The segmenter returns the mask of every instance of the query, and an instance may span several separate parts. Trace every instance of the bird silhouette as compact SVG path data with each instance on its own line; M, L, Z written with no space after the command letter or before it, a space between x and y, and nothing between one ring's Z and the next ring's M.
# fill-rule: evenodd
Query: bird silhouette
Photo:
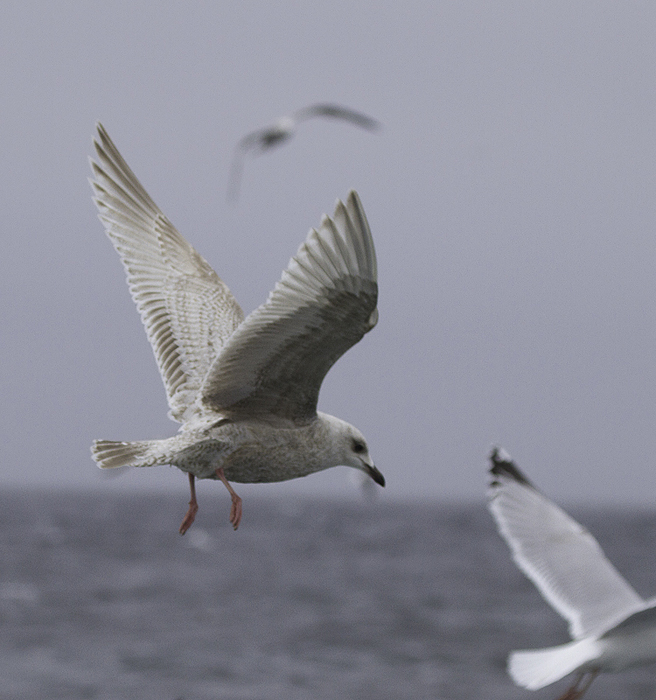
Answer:
M312 118L321 117L344 120L369 131L374 131L380 128L380 122L364 114L348 108L333 104L315 104L296 111L290 115L283 116L270 126L255 131L248 134L241 139L236 147L230 171L227 197L228 201L233 202L237 200L243 173L244 161L248 155L259 155L276 147L291 139L300 123Z

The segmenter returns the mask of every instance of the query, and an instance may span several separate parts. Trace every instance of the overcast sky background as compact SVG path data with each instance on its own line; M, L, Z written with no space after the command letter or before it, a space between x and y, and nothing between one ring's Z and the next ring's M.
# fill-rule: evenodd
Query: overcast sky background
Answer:
M186 497L186 477L171 467L126 471L116 478L104 478L89 456L92 438L137 439L174 435L159 374L126 285L122 267L96 216L87 179L94 123L100 119L153 199L231 288L247 313L263 302L308 230L351 188L358 189L370 222L379 259L379 325L332 368L323 386L319 407L357 425L367 437L373 457L388 481L381 498L482 499L486 483L486 458L493 443L503 445L544 492L562 502L656 504L656 5L651 2L325 2L21 2L0 6L0 192L4 249L0 261L2 485L177 490ZM233 147L244 134L317 100L336 102L370 114L385 125L376 135L333 121L308 121L287 146L246 163L239 203L228 207L225 195ZM346 468L279 485L240 486L239 494L356 493ZM218 493L217 484L204 482L200 495Z

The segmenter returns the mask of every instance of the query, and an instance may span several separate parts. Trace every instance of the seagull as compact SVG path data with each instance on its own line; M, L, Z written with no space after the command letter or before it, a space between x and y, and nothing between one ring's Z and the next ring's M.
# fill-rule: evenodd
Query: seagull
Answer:
M577 674L574 683L558 700L575 700L581 697L600 671L622 671L628 667L656 661L656 597L645 601L621 575L606 557L596 539L582 526L556 505L536 490L503 449L494 448L490 456L492 478L489 493L489 507L500 533L510 548L515 563L535 585L543 597L568 623L572 642L545 649L516 651L510 654L507 670L516 684L531 690L536 690L555 682L573 672Z
M316 104L296 111L290 115L283 116L272 125L248 134L240 140L235 150L229 178L228 200L233 202L237 199L242 175L244 158L248 154L261 154L291 139L294 134L299 123L315 117L324 117L344 120L362 128L372 131L376 130L381 126L378 121L366 115L342 106L331 104Z
M341 419L316 411L321 382L333 363L377 324L377 270L374 246L367 220L357 193L351 190L345 204L337 200L333 217L324 216L318 229L311 229L265 303L246 317L231 292L201 255L186 241L147 194L100 123L94 141L98 162L89 159L94 177L90 181L102 223L125 268L128 284L150 341L167 394L170 418L182 425L177 435L164 439L124 442L97 440L91 446L92 457L100 468L137 467L171 464L188 474L191 499L179 533L184 534L194 521L198 509L194 479L218 479L225 485L232 499L230 522L236 531L241 519L242 502L230 483L282 482L340 465L357 468L383 487L386 482L370 456L366 440L359 430Z

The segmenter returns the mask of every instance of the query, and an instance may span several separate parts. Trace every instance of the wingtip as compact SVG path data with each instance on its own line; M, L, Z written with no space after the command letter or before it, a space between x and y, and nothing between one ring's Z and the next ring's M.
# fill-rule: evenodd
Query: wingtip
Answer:
M360 125L364 128L372 132L382 129L383 125L380 121L372 117L366 115L362 115L367 118L363 118Z
M95 133L93 139L95 143L98 137L103 141L107 136L107 132L101 121L97 120L95 123L96 135Z
M363 211L363 207L358 193L355 189L351 189L347 194L346 201L347 206L352 206Z
M335 213L336 215L338 208L342 208L349 219L359 228L362 233L362 241L364 248L361 252L367 257L367 266L371 272L371 280L377 282L377 261L374 243L371 231L365 211L358 193L355 189L350 189L347 195L345 206L339 199L336 204Z
M100 121L96 121L96 132L92 137L92 143L97 157L101 159L103 155L106 151L108 142L111 142L107 133L104 127ZM94 165L96 164L90 156L90 162Z
M515 464L508 452L501 447L494 446L489 457L491 464L489 471L493 477L504 477L512 479L517 482L532 487L531 483ZM501 482L493 478L491 485L497 485Z
M348 193L346 199L345 209L351 216L356 218L359 221L362 228L366 229L367 234L371 237L371 232L361 199L358 193L355 189L351 189Z

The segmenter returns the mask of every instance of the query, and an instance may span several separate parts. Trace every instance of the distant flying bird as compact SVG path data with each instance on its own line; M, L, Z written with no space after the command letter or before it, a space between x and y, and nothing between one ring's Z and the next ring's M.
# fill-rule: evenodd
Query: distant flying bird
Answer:
M284 116L271 126L252 132L241 139L236 147L229 178L228 200L233 202L237 199L243 171L244 158L249 154L261 154L289 140L294 134L298 124L314 117L324 117L344 120L362 128L373 131L380 127L380 123L371 117L345 107L331 104L317 104L296 111L290 115Z
M598 543L587 530L534 488L504 450L495 448L490 455L492 476L489 507L517 565L536 586L543 597L568 623L572 642L539 650L514 651L509 656L508 671L516 684L534 691L555 682L573 672L577 673L575 682L558 700L574 700L580 698L600 671L620 671L632 666L656 661L656 597L645 601L619 573L606 557Z
M166 389L171 418L183 425L177 435L168 439L127 442L96 440L92 446L92 456L100 468L172 464L188 474L191 493L189 509L179 530L183 535L193 522L198 508L195 492L195 478L221 480L232 497L230 521L236 530L241 519L242 503L229 482L247 483L284 481L340 465L355 467L384 487L384 478L374 465L362 433L344 421L316 411L321 382L332 365L377 323L377 277L374 244L358 194L350 191L345 206L338 199L332 219L324 215L318 231L312 229L264 304L246 317L226 285L162 213L133 174L100 123L94 143L99 163L91 162L94 178L91 182L101 220L124 265L130 290L142 319Z

